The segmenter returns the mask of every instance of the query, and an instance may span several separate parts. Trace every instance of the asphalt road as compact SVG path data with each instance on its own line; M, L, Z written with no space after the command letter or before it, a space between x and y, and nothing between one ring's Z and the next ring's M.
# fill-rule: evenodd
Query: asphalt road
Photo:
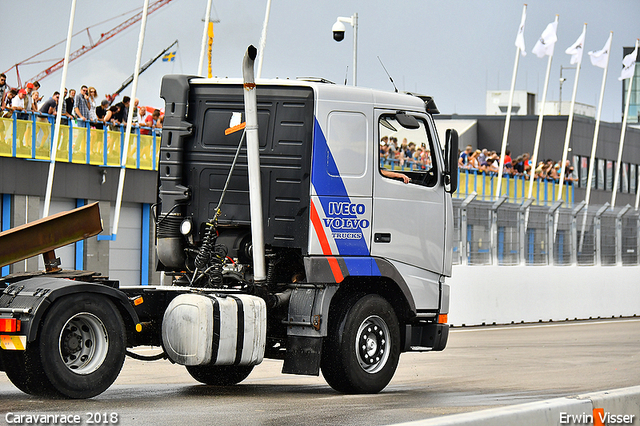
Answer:
M103 425L117 419L119 425L180 425L201 424L224 425L372 425L389 424L596 391L640 385L640 318L528 325L460 328L452 330L447 348L441 353L403 353L396 376L384 391L375 395L341 395L332 390L321 377L280 375L281 361L264 360L241 385L225 388L200 385L191 378L184 368L165 361L144 362L128 359L118 379L110 389L94 399L77 401L33 398L20 392L0 372L0 425L15 419L7 413L76 415L83 426L96 419ZM154 351L144 349L138 352L149 354Z

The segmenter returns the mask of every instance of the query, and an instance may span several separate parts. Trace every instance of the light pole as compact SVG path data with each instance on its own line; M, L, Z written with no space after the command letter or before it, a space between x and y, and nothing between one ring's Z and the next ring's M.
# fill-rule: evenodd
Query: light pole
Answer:
M358 14L354 13L351 17L338 17L332 28L333 37L338 43L344 39L344 34L346 29L343 23L347 23L351 25L354 31L353 44L353 86L357 86L357 45L358 23Z

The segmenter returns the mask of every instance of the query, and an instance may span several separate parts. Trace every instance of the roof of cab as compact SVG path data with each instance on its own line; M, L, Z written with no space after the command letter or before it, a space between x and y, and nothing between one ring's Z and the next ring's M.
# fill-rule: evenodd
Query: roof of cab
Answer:
M370 103L378 107L393 108L418 111L424 112L426 109L424 100L417 96L411 94L390 92L374 89L334 84L325 80L281 79L256 79L256 85L281 86L287 86L308 87L314 90L317 100L363 102ZM236 78L194 78L190 80L190 84L225 84L240 85L243 83L242 79Z

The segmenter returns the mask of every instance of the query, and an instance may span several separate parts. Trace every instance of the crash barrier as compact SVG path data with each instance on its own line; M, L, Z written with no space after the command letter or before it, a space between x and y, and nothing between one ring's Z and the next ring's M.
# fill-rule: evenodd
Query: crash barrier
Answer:
M61 126L57 146L56 161L103 166L120 166L125 139L125 126L110 126L93 123L80 120L68 120L66 125ZM25 113L19 114L14 112L10 118L0 118L0 156L38 160L50 160L53 143L55 118L48 114ZM155 129L136 126L132 128L127 156L126 168L145 170L157 170L160 144L159 132Z
M530 323L584 319L640 316L640 286L638 282L640 266L513 266L509 267L491 266L477 266L471 267L458 265L453 267L452 276L445 281L450 285L450 304L448 320L452 326L464 326L521 323Z
M565 207L559 201L550 206L537 206L530 203L509 203L505 198L490 202L469 197L464 200L454 200L454 212L453 275L448 280L451 290L449 322L455 326L567 320L640 315L640 286L636 283L640 270L638 253L640 217L629 205L612 209L607 205L586 207L583 202L574 207Z
M510 426L514 425L523 426L555 426L565 424L575 425L580 424L592 425L605 424L640 424L640 386L634 387L591 393L536 402L465 413L418 421L403 423L395 426Z

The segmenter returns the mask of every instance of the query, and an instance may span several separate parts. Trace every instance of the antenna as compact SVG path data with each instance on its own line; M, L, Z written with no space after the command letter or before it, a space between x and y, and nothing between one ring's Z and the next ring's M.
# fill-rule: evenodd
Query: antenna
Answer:
M347 65L345 73L345 76L344 85L347 85L348 73L348 65Z
M383 63L379 56L377 56L378 59L388 77L392 84L396 93L398 92L398 90L393 80Z

